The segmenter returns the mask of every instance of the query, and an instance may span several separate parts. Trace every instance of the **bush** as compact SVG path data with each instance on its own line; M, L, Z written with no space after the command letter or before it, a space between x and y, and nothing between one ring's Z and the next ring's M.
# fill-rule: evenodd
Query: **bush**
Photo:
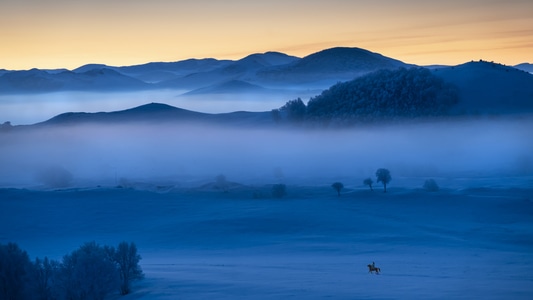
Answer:
M437 185L436 181L432 179L427 179L429 180L426 180L423 186L424 189L430 192L437 192L439 190L439 186Z
M217 189L221 190L225 192L228 192L229 184L225 176L226 175L221 174L217 176L216 175L214 188Z
M284 184L276 184L272 186L272 196L275 198L281 198L285 196L286 194L286 185Z
M53 188L63 188L67 187L71 185L73 179L73 175L69 171L62 167L58 166L53 166L45 169L40 172L37 177L38 181L39 181L48 187Z

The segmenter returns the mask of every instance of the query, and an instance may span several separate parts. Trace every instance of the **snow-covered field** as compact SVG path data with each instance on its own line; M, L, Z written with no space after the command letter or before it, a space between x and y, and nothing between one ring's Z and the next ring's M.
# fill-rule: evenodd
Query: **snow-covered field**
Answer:
M444 122L368 127L349 130L248 129L157 125L77 126L3 132L0 136L0 243L15 242L32 257L60 259L86 242L95 241L102 245L115 245L122 241L135 242L143 258L141 264L146 276L125 299L529 299L533 297L533 144L531 119L513 120L509 118L448 123ZM390 168L392 179L385 194L376 182L373 192L363 185L363 179L374 176L377 168ZM271 186L277 183L287 184L287 196L281 199L271 197ZM227 193L212 186L217 174L224 174L230 183ZM429 192L421 188L427 178L434 178L441 188L438 192ZM346 186L339 198L330 186L339 180ZM374 262L382 271L381 275L369 274L366 266Z
M0 189L0 243L15 242L32 256L58 258L88 241L113 245L123 240L136 242L143 259L140 263L147 277L135 286L134 292L122 299L439 299L530 299L533 294L533 201L532 177L500 179L525 188L486 188L442 189L438 192L391 187L386 195L377 187L374 193L361 186L346 186L339 198L329 185L287 185L288 196L280 200L268 196L269 186L236 186L225 193L208 186L201 188L180 188L164 187L123 188L105 187L50 190ZM370 275L366 266L374 261L382 271L381 275Z

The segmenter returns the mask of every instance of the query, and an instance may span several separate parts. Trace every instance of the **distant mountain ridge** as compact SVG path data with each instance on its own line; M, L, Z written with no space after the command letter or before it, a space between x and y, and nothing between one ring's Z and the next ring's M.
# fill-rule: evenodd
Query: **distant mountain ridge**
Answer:
M531 73L533 73L533 64L529 63L520 63L522 64L515 65L514 68L525 71Z
M267 88L282 88L291 85L299 85L326 88L332 83L345 80L384 68L408 67L403 62L358 48L339 47L324 50L301 58L278 52L269 52L252 54L238 60L192 59L175 62L156 62L139 65L118 67L99 64L88 64L72 70L53 70L47 71L35 69L27 71L0 70L0 94L5 93L48 92L68 90L105 91L115 87L120 90L159 89L178 89L193 90L232 81L241 81ZM96 80L89 80L87 75L96 73L102 75Z
M156 89L179 90L181 95L213 95L214 99L219 94L238 94L245 97L251 94L267 94L284 96L283 92L306 91L318 91L316 95L340 82L348 82L364 76L385 70L393 71L410 68L414 66L361 48L337 47L320 51L301 58L278 52L269 52L252 54L238 60L191 59L175 62L156 62L139 65L118 67L96 64L85 65L71 71L62 69L46 70L35 69L20 71L15 71L0 69L0 95L7 94L42 93L64 91L82 91L99 92L122 91L138 91ZM455 115L532 113L533 109L533 76L529 71L532 65L525 63L513 67L485 61L471 62L455 66L432 65L424 68L447 83L457 87L459 100L457 104L450 108L450 112ZM380 94L382 88L375 84L369 83L367 89L376 89L374 94L371 90L368 95Z
M107 68L93 68L80 73L68 71L55 72L51 73L43 70L33 69L26 71L16 71L8 72L0 76L0 93L19 93L23 92L28 93L32 93L51 92L65 90L97 91L122 90L138 90L151 88L148 84L142 81L122 74L114 70Z

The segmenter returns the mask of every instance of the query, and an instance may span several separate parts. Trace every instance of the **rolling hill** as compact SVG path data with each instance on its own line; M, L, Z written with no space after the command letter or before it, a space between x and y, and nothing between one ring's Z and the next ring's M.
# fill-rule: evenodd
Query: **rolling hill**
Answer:
M37 93L61 91L75 91L73 90L83 91L138 90L151 88L144 82L130 77L108 68L93 68L81 73L70 71L64 71L57 73L37 69L33 69L26 71L13 71L0 76L0 91L3 93Z
M529 63L520 63L522 64L515 65L514 68L525 71L531 73L533 73L533 64Z
M260 71L256 80L278 85L288 84L319 85L325 89L336 82L350 80L371 72L383 69L395 69L401 67L408 67L409 65L397 60L359 48L353 48L339 47L324 50L307 56L290 64L280 66Z
M166 88L180 88L193 90L233 81L243 81L253 83L260 86L262 84L255 79L256 75L260 70L274 66L284 65L299 60L299 58L290 56L277 52L268 52L260 54L253 54L236 61L221 66L221 67L206 71L193 72L182 77L170 80L160 82L158 86Z
M481 61L465 63L461 65L433 70L433 74L458 87L459 95L459 103L453 108L453 112L457 114L496 114L533 112L533 76L529 73L507 66L490 62Z
M151 103L148 104L120 111L91 113L79 112L69 112L61 114L43 122L33 125L34 127L53 126L68 126L84 124L108 124L138 123L149 124L172 123L199 123L233 125L260 126L272 124L273 122L269 112L246 112L240 111L228 113L215 114L201 113L183 109L160 103Z

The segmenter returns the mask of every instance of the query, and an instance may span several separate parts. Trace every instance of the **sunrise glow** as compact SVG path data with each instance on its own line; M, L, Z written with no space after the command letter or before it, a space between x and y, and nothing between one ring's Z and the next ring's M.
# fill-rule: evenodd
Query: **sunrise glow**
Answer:
M110 65L129 65L157 61L174 61L191 58L239 59L251 53L277 51L301 57L326 48L338 46L359 47L407 62L421 65L432 64L457 64L474 59L492 60L511 65L533 60L533 2L520 0L504 1L393 1L389 0L369 1L282 1L276 0L263 2L238 0L224 1L101 1L65 1L7 0L0 3L0 69L57 68L74 68L87 63L102 63Z

